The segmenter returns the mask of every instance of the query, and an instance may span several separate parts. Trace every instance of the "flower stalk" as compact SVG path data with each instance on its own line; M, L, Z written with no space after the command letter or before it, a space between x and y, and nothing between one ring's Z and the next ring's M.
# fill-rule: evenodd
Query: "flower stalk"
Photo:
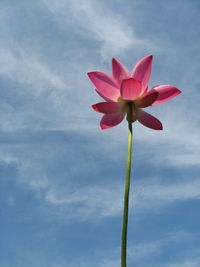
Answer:
M123 219L122 234L121 253L121 267L126 267L127 247L127 238L128 218L129 201L130 183L131 168L132 148L132 123L131 119L132 113L132 103L129 103L129 110L127 115L128 125L128 147L127 156L126 175L125 189L124 198L124 208Z
M155 117L143 110L144 108L160 104L169 100L180 94L180 90L173 86L168 84L153 86L151 90L148 90L148 85L151 73L153 55L147 55L136 63L131 73L128 70L121 62L114 58L112 60L112 76L109 75L103 72L97 71L89 72L88 75L93 84L95 85L96 91L105 101L92 105L92 108L97 112L104 114L100 122L101 129L108 129L116 126L121 123L127 115L128 127L128 148L127 157L126 176L124 200L124 207L122 233L121 256L121 267L126 267L127 249L127 238L128 218L129 200L130 182L131 168L132 146L132 123L137 121L149 128L156 130L162 130L163 128L162 123Z

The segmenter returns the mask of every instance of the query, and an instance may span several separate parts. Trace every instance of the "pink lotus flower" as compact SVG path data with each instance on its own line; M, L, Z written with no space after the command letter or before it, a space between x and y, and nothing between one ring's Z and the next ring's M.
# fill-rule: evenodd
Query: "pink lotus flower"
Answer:
M105 129L113 127L119 124L128 113L128 109L132 111L131 118L126 118L133 122L138 121L145 126L157 130L162 130L162 124L159 120L143 110L144 108L162 103L176 96L182 92L175 87L170 85L157 85L148 91L148 83L150 78L152 66L152 55L148 55L136 63L131 75L124 65L114 58L112 60L112 69L113 75L112 77L105 73L96 71L88 73L88 76L96 87L96 90L99 95L107 101L105 102L101 102L92 106L95 111L105 114L102 118L100 124L101 128Z

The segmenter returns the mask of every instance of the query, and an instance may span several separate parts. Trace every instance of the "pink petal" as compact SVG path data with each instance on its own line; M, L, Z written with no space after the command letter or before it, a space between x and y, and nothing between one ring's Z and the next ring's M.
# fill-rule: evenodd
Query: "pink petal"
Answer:
M163 129L162 124L159 120L148 113L142 110L140 110L140 112L137 119L138 119L139 122L145 126L150 128L153 129L157 130L161 130Z
M141 91L143 92L141 93L146 94L148 90L148 85L146 88Z
M96 91L104 98L107 100L116 101L120 95L120 93L119 89L114 81L110 76L103 72L91 72L87 74L91 80L96 87Z
M109 101L107 102L114 101L110 99L101 94L96 88L95 90L104 100ZM115 99L115 101L116 101L116 100Z
M119 124L124 118L125 114L122 114L116 113L114 114L107 114L102 117L100 124L101 129L105 129L113 127Z
M132 78L128 79L123 80L121 86L120 91L122 98L128 100L132 100L136 99L141 92L141 85L140 81L136 80Z
M119 111L120 111L121 105L122 105L121 103L113 102L102 102L92 105L92 107L95 111L106 114L115 113Z
M167 101L172 98L176 96L181 93L181 91L175 87L170 85L161 85L159 86L155 86L154 89L155 90L159 93L157 98L153 104L151 105L156 105L164 102Z
M152 90L146 93L146 95L145 93L143 97L135 101L138 107L143 108L150 106L156 99L158 96L158 92L156 90L152 89Z
M145 90L148 85L149 80L150 78L152 66L152 62L153 56L151 55L149 55L143 58L139 61L137 63L134 68L132 73L132 77L137 80L141 81L142 85L142 89Z
M131 77L127 69L121 62L114 58L112 60L112 67L113 77L119 85L121 82L121 80L126 79Z

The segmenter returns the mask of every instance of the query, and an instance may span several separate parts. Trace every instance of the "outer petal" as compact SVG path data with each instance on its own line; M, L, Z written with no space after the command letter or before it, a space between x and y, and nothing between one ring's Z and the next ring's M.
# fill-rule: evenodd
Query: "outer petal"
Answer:
M95 90L104 100L109 101L107 102L114 101L112 100L107 97L106 97L100 93L96 88ZM116 100L115 99L115 101L116 101Z
M141 98L135 101L138 107L143 108L150 106L156 99L158 96L158 92L155 90L153 89L147 93Z
M120 110L122 103L112 102L102 102L92 105L92 107L95 111L106 114L116 113L116 112L120 111Z
M157 130L161 130L163 129L162 124L159 120L148 113L142 110L140 110L139 114L137 119L138 119L139 122L145 126L150 128L153 129Z
M131 76L128 71L126 67L119 61L117 59L113 58L112 61L112 67L113 77L119 85L123 79L126 79L131 77Z
M137 98L140 95L141 91L141 82L132 78L128 79L126 79L122 81L120 90L121 96L124 99L129 100L133 100Z
M114 114L107 114L102 117L100 124L101 129L105 129L113 127L119 124L124 118L125 114L116 113Z
M181 93L181 91L175 87L170 85L161 85L159 86L155 86L154 89L155 90L159 93L157 98L153 104L151 105L156 105L164 102L167 101L172 98L176 96Z
M146 88L142 90L142 94L146 94L148 90L148 85Z
M138 61L133 70L132 75L133 78L142 82L142 89L145 90L148 85L149 80L150 78L152 66L152 62L153 56L151 55L149 55L143 58L139 61Z
M120 95L120 93L119 89L114 81L110 76L103 72L91 72L87 74L91 80L96 87L97 92L104 98L107 100L116 101Z

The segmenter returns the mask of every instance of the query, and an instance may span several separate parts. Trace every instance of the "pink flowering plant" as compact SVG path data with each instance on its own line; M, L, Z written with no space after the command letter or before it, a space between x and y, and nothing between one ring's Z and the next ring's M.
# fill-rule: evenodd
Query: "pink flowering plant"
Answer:
M162 123L156 118L145 111L143 109L147 107L156 105L165 102L181 93L181 91L172 85L156 85L150 90L148 90L148 85L151 73L152 65L152 55L148 55L137 62L131 74L123 64L114 58L112 60L112 77L105 73L97 71L88 73L89 77L95 86L97 93L106 101L92 105L93 109L98 112L104 114L100 122L101 129L107 129L118 125L126 117L128 124L128 152L127 159L126 178L124 200L124 210L122 232L121 261L121 266L126 267L126 258L127 236L128 216L130 181L131 167L132 145L132 123L138 121L146 127L156 130L162 130L163 128Z

